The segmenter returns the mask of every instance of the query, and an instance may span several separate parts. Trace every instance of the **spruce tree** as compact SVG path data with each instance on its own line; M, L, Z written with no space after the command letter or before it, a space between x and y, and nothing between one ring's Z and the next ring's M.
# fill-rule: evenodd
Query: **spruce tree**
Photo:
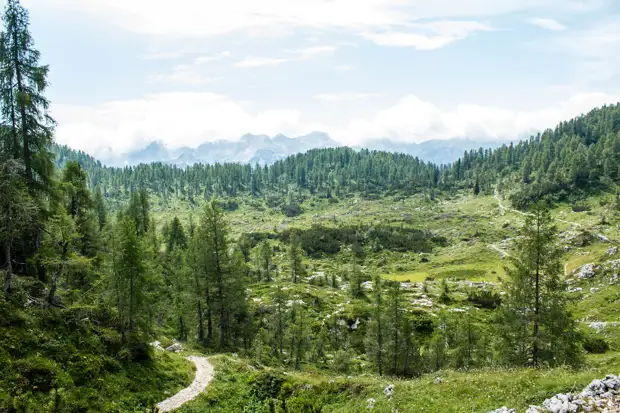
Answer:
M293 283L297 283L305 274L305 268L303 262L303 254L298 234L294 231L291 235L291 238L289 246L289 263L291 274L291 278Z
M13 246L25 233L33 229L38 211L38 207L28 192L26 182L23 176L23 166L20 162L13 160L7 160L2 163L0 167L0 243L4 255L0 260L4 262L4 278L3 291L8 294L11 290L14 269L13 264L14 257Z
M382 376L384 371L385 337L385 314L383 294L383 283L380 276L375 276L374 281L374 305L372 317L368 330L366 341L366 351L369 356L373 357L376 366L380 376Z
M33 40L29 31L29 15L27 10L21 6L19 0L8 0L3 18L4 30L1 36L0 57L1 114L6 126L3 134L14 157L21 159L24 164L25 178L31 191L47 187L53 171L52 156L49 150L55 123L48 113L49 103L44 94L47 85L48 67L40 64L40 53L35 49Z
M521 237L517 238L516 252L511 260L512 266L507 269L508 279L505 285L506 294L503 299L501 317L502 352L506 362L510 364L539 366L544 365L578 364L581 360L575 323L568 309L567 287L562 278L563 271L560 261L561 252L557 243L557 232L548 209L540 202L533 205L521 231Z

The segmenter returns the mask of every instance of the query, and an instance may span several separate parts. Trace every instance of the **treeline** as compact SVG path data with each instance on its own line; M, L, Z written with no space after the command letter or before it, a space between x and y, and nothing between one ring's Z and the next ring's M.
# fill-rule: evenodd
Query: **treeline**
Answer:
M108 199L126 199L135 188L145 187L163 199L180 198L192 202L199 199L224 198L247 196L265 198L270 206L281 206L284 214L292 216L300 213L290 201L292 195L309 194L330 199L357 193L370 197L396 192L407 194L424 191L431 198L439 191L471 188L476 194L482 191L489 193L500 183L512 193L512 199L518 207L524 207L546 195L558 199L574 199L593 189L613 187L620 180L620 105L609 105L592 111L516 144L505 145L496 149L478 149L465 152L462 158L451 165L433 165L408 155L365 150L355 151L348 148L315 149L303 154L298 154L264 167L232 163L209 165L198 164L184 168L158 163L121 168L105 167L88 155L62 147L55 147L58 163L62 164L68 160L77 160L88 170L91 188L99 188Z

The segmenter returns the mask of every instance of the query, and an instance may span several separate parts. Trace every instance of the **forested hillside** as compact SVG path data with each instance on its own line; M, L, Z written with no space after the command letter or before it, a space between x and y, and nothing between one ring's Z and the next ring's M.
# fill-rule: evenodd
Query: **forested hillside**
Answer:
M562 123L530 139L492 150L473 149L452 165L433 165L407 155L343 148L313 150L278 162L268 167L235 164L195 165L183 169L159 163L122 168L106 168L89 156L63 147L55 148L58 164L62 165L67 160L77 160L87 169L91 188L98 188L107 197L124 199L136 188L144 187L165 199L176 197L188 200L243 196L261 197L305 192L324 197L339 196L358 192L370 196L399 191L405 194L427 191L431 196L436 191L448 191L476 187L489 193L499 182L512 192L512 200L522 208L544 195L551 195L558 200L576 200L592 190L611 188L620 178L620 105L611 105Z

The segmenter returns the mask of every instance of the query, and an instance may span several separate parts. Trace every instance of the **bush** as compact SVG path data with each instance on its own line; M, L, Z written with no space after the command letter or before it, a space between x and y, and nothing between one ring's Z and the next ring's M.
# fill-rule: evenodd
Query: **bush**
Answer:
M610 346L603 338L590 335L584 336L583 346L585 350L589 353L596 354L600 354L604 353L609 350Z
M333 363L333 369L341 373L349 373L351 366L352 356L351 358L350 352L342 350L338 350L334 356Z
M578 202L580 203L573 203L571 208L573 212L583 212L590 211L591 209L591 207L587 204L583 202Z
M300 205L292 203L291 204L283 205L280 207L282 213L288 217L295 217L302 214L303 210Z
M494 309L498 308L501 304L501 295L493 290L487 289L483 289L471 288L468 292L468 301L474 305L481 308L490 309Z

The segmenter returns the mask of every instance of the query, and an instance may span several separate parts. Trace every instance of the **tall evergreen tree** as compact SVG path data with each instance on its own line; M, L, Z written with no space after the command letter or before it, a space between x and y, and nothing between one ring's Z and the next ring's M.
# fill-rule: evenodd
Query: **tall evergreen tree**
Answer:
M4 31L0 39L2 43L0 50L0 75L2 115L7 126L6 133L14 156L21 158L25 166L25 177L31 191L49 184L53 168L51 161L52 157L49 148L55 123L48 113L49 103L44 94L47 84L48 66L39 65L40 54L34 47L34 42L29 31L29 15L27 10L21 6L19 0L8 0L3 18Z
M14 269L13 264L14 257L13 246L25 233L34 228L36 217L38 213L38 208L28 192L26 182L22 173L23 166L20 162L13 160L3 161L0 167L0 243L3 252L0 262L4 262L4 278L3 291L8 294L11 290L11 286Z
M516 253L512 260L512 267L508 269L508 280L505 285L506 293L503 301L501 331L503 340L501 349L507 362L513 364L538 366L542 364L550 365L575 364L581 362L575 323L567 307L567 294L566 285L562 279L561 252L557 244L557 232L548 209L543 202L533 205L521 231L521 237L517 238Z
M373 357L380 376L382 376L384 371L385 339L385 331L386 327L385 322L383 290L383 283L380 276L375 276L373 285L374 291L374 305L372 317L368 331L368 335L366 339L366 352Z
M291 275L292 282L297 283L305 274L305 268L303 262L303 254L298 234L294 231L291 235L291 238L289 246L289 263Z

